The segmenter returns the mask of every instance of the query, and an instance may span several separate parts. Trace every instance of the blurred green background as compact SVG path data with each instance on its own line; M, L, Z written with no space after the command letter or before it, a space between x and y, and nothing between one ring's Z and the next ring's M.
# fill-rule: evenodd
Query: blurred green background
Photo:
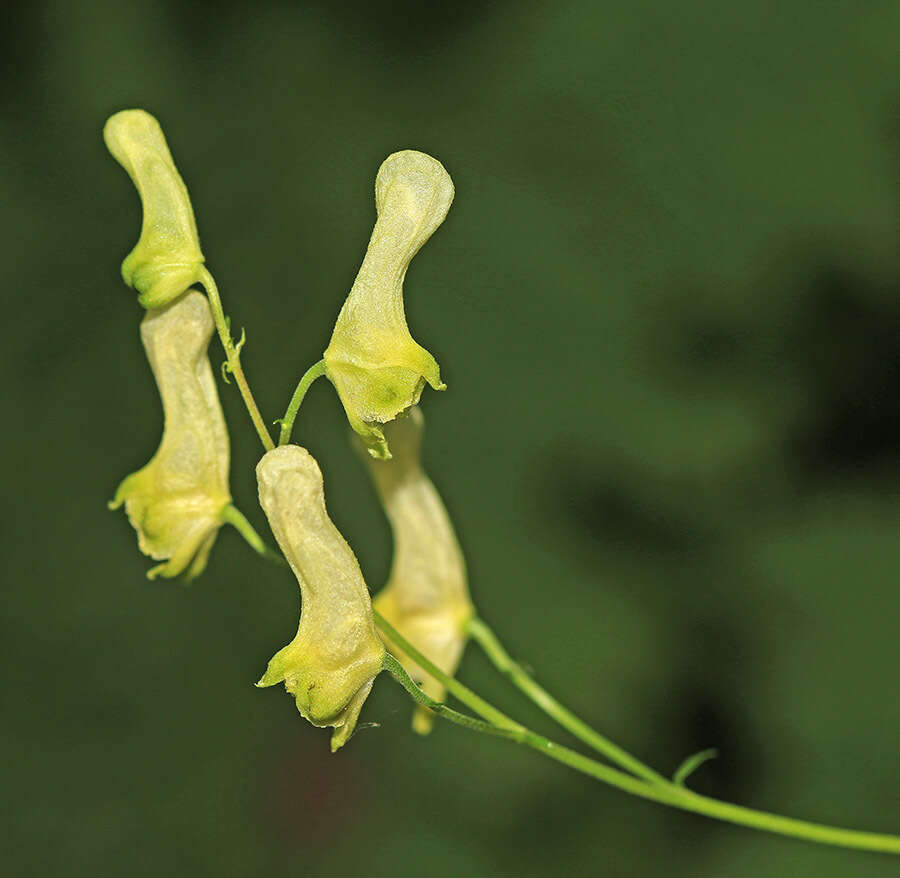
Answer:
M320 356L372 230L374 171L390 151L418 147L443 161L458 190L448 220L411 266L405 293L413 335L439 358L449 391L425 394L427 464L459 527L478 607L549 688L604 731L664 772L701 747L722 750L692 781L696 789L756 807L857 828L900 832L900 700L897 696L900 537L900 7L894 2L457 2L53 2L6 5L0 56L0 204L4 419L2 663L2 849L8 875L729 876L896 876L896 859L820 848L711 822L627 797L510 745L442 725L425 741L410 733L407 697L385 677L363 710L368 723L336 757L282 691L252 688L270 656L295 634L299 593L291 576L258 562L233 531L223 531L206 574L190 588L143 578L148 566L123 515L104 508L120 479L150 458L162 428L160 406L136 331L141 311L117 274L141 223L137 195L100 140L105 117L128 106L157 114L192 197L205 252L236 326L248 328L244 365L266 417L280 416L299 374ZM294 433L322 462L332 515L356 550L373 590L387 577L390 533L348 437L337 396L315 384ZM232 488L238 503L263 530L251 471L260 451L234 388L221 388L233 439ZM568 742L469 650L460 675L518 717Z

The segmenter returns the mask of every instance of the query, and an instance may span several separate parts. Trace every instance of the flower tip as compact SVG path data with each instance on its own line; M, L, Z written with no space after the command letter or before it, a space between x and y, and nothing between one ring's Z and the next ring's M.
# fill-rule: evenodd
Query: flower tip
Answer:
M267 688L286 681L287 668L291 653L291 643L277 652L268 662L265 673L255 685L257 688ZM290 687L286 687L290 692Z
M371 457L377 460L383 461L392 459L392 454L382 433L376 440L375 445L366 445L366 450Z
M182 294L193 284L201 280L204 258L200 248L195 221L187 190L176 168L161 128L156 119L144 110L132 109L118 112L108 119L103 130L104 141L110 153L130 176L139 193L143 208L142 230L137 244L122 263L121 271L124 282L138 292L140 305L148 309L161 308Z
M142 109L135 108L118 111L108 118L103 129L103 139L108 149L119 162L124 164L126 157L124 146L125 141L132 139L157 140L162 138L162 132L158 122L151 114Z
M271 668L271 663L262 677L253 685L258 688L267 688L276 685L284 680L284 674Z
M334 753L343 746L352 736L356 729L362 707L372 688L374 680L374 675L354 695L343 710L340 720L334 724L334 730L331 740L331 752ZM326 725L333 725L329 721Z
M330 743L330 749L332 754L336 753L349 739L351 733L346 725L336 729L332 735Z
M435 719L435 713L427 707L417 705L414 711L412 721L412 728L414 732L422 736L427 736L432 731Z
M417 225L421 224L419 247L443 221L452 203L455 192L450 175L439 161L425 153L415 150L402 150L387 157L378 170L376 178L376 205L380 212L387 201L391 190L396 187L401 197L402 211L415 220Z
M164 563L155 566L148 570L146 574L147 579L152 581L160 577L167 578L171 578L172 574L168 572L167 568L169 567L169 563Z
M253 684L255 688L268 688L276 684L277 681L269 680L269 674L268 669L261 678Z

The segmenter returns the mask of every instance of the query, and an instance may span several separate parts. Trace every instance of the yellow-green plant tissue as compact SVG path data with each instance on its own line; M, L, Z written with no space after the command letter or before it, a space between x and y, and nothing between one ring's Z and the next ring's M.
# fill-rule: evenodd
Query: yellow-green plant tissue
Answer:
M363 263L338 318L328 347L323 354L327 375L337 390L352 428L359 434L371 455L384 459L391 455L381 427L418 401L426 382L436 390L445 389L435 357L414 341L406 324L402 285L411 259L445 219L455 191L448 173L438 161L421 152L407 150L391 154L379 168L375 185L377 218Z
M173 577L185 571L190 579L202 572L231 499L228 485L229 437L206 350L214 328L207 297L197 291L189 291L163 308L148 311L141 322L141 337L163 402L164 428L160 447L147 465L123 480L109 506L114 509L122 505L136 530L141 551L157 560L167 560L147 573L152 578L156 576Z
M302 601L300 622L296 638L273 657L257 686L271 686L283 681L288 692L294 696L300 713L315 726L335 728L330 742L333 753L345 743L354 730L361 708L384 661L385 649L375 629L369 594L355 555L329 517L325 505L323 479L318 464L307 450L295 445L284 445L267 452L257 465L259 499L277 541L299 583Z
M388 585L374 598L374 606L397 631L448 675L453 675L460 661L466 640L465 627L474 612L469 596L464 558L447 511L435 487L421 467L420 458L424 419L418 407L413 407L407 415L399 417L384 429L393 457L383 462L367 456L371 474L391 525L394 541L394 554ZM438 701L444 700L446 689L400 650L395 651L388 640L388 646L410 675L428 695ZM422 734L430 731L435 715L426 708L417 705L413 719L413 728Z
M176 168L160 126L154 117L139 108L119 112L109 118L104 128L104 140L110 152L128 173L139 193L143 209L142 229L138 243L122 263L123 281L138 292L140 304L147 308L158 308L170 302L199 280L204 262L191 203L185 185Z

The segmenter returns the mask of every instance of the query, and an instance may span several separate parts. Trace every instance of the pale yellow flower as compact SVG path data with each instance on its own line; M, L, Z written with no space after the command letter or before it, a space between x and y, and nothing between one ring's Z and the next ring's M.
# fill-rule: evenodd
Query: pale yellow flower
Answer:
M330 519L326 510L321 470L309 452L296 445L283 445L268 452L257 465L259 500L280 547L300 584L302 605L298 635L272 658L258 686L271 686L283 681L288 692L294 696L300 713L314 725L334 727L331 743L332 753L342 746L353 732L363 704L382 665L386 651L375 629L369 594L355 555Z
M328 347L323 356L327 375L336 388L350 422L373 456L384 458L391 456L381 427L418 402L426 382L438 391L444 389L436 359L412 339L406 322L403 298L403 283L410 260L444 220L454 195L452 180L440 163L424 153L408 150L388 156L375 178L377 219L362 266L339 315Z
M394 539L394 556L388 584L374 599L374 606L398 632L447 674L454 675L467 640L465 628L474 611L469 597L464 559L448 514L436 489L421 467L420 454L424 420L419 409L415 407L385 428L393 455L390 460L380 461L367 457L369 468L391 525ZM445 688L398 649L395 654L412 678L435 700L443 701ZM417 707L413 719L413 727L422 734L430 730L434 716L425 708Z
M202 571L223 520L222 516L231 499L228 485L229 439L207 352L214 326L207 299L198 291L189 291L163 308L148 311L141 324L141 337L161 396L164 413L164 432L157 452L145 467L123 479L109 507L125 506L126 513L137 532L140 550L157 560L169 559L148 572L148 577L173 577L185 571L190 579Z
M204 258L201 251L193 212L187 190L176 168L161 129L155 118L143 110L134 109L119 112L108 119L103 132L107 148L128 173L138 190L143 206L142 230L138 243L122 263L122 276L126 283L138 291L140 303L147 308L159 308L178 296L200 279Z

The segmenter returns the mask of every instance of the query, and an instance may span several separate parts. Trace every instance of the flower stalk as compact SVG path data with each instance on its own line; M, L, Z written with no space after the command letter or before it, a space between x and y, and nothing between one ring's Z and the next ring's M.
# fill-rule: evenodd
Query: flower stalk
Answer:
M510 719L467 687L447 675L410 643L383 618L375 613L377 626L411 658L442 684L463 703L498 729L496 734L528 747L581 773L635 796L737 825L817 843L874 852L900 854L900 836L845 829L781 816L724 802L698 794L671 782L653 783L600 763L534 732Z
M467 633L482 649L493 664L503 674L536 705L564 728L610 760L638 777L652 783L668 784L669 780L596 731L564 706L540 685L516 662L510 657L493 631L481 618L473 617L466 624Z

